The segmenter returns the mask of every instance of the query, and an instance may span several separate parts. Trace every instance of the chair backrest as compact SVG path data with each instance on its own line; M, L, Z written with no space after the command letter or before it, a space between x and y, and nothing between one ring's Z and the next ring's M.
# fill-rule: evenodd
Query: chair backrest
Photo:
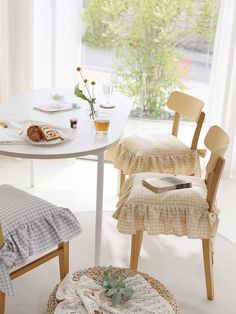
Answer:
M218 187L222 173L225 161L223 157L228 147L229 143L229 137L223 129L216 125L213 125L208 131L205 137L204 143L207 148L211 151L211 155L206 167L206 176L205 180L208 188L208 192L207 199L210 206L210 211L214 210L215 199Z
M178 91L173 91L175 92L172 92L168 99L167 103L167 107L172 110L176 112L175 113L172 130L172 134L175 136L179 135L178 134L178 130L179 126L180 116L183 115L189 118L193 121L197 123L195 131L193 137L191 147L192 149L196 149L203 122L204 122L205 114L202 110L204 103L203 101L198 99L194 97Z

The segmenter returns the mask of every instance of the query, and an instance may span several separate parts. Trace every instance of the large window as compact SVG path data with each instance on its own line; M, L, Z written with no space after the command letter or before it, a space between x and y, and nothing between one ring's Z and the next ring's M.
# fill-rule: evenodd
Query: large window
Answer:
M165 107L167 96L175 89L181 90L200 98L207 102L211 70L214 41L219 10L220 0L178 0L174 1L170 0L161 1L157 0L110 0L106 1L96 0L86 0L79 14L79 18L83 26L82 43L82 66L102 81L113 84L116 91L123 95L127 96L127 100L135 103L131 118L154 119L171 119L172 115Z

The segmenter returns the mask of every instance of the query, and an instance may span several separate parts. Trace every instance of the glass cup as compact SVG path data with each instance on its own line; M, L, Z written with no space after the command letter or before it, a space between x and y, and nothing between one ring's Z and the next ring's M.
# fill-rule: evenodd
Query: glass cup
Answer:
M112 95L113 91L113 86L111 82L104 84L103 85L103 92L106 98L106 105L109 105L110 103L110 99Z
M107 134L108 132L109 127L110 123L110 114L108 113L96 113L95 116L94 120L96 133L99 134Z
M64 103L65 103L65 97L62 95L58 94L55 94L51 95L51 96L53 103L53 108L54 106L57 110L58 109L62 108Z

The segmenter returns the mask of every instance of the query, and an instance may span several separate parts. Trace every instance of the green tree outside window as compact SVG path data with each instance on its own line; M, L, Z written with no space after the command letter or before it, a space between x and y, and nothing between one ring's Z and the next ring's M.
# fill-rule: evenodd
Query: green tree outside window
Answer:
M117 62L115 69L117 88L123 93L133 98L136 105L136 111L141 111L146 118L157 118L162 116L168 95L175 89L184 90L185 86L183 79L187 69L180 65L181 58L180 47L192 49L191 43L195 42L194 50L201 39L205 41L202 49L206 48L212 52L219 8L219 0L205 0L199 1L182 0L87 0L83 18L86 23L86 29L82 40L88 45L101 48L112 49L116 56Z

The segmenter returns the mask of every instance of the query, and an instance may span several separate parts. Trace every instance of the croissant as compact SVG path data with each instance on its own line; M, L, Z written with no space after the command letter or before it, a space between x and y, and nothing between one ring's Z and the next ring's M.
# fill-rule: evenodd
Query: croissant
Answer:
M34 126L30 126L27 130L27 135L32 141L37 142L42 139L43 139L42 133L40 127L38 126L32 125Z

